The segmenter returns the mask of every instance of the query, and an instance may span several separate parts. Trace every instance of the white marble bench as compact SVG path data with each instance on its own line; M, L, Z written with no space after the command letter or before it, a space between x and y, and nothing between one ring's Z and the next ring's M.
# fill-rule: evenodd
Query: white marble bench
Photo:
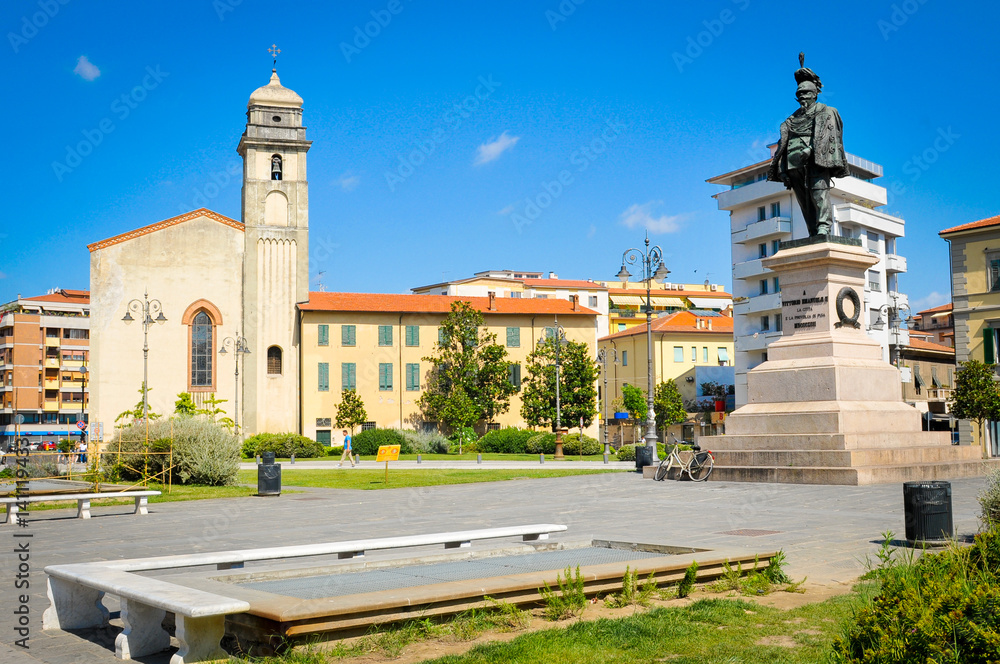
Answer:
M16 522L16 516L20 509L17 505L25 503L65 501L77 500L78 505L77 518L90 519L91 500L121 498L134 498L135 502L134 514L148 514L148 496L161 495L161 491L149 490L133 491L85 493L47 494L32 495L17 497L0 497L0 504L6 505L6 511L3 524Z
M46 567L50 605L42 616L43 629L83 629L106 626L110 615L101 602L105 592L120 597L124 630L116 639L116 656L122 659L134 658L158 652L169 646L169 636L161 625L167 611L174 613L179 649L169 664L184 664L227 658L219 643L225 634L225 616L249 611L250 605L243 601L174 584L168 580L141 576L134 572L212 565L220 569L242 568L247 561L277 560L334 554L343 559L363 556L366 551L437 545L452 548L471 546L472 541L497 538L521 537L524 542L547 539L550 533L566 531L566 525L534 524L463 531L290 546L95 562Z

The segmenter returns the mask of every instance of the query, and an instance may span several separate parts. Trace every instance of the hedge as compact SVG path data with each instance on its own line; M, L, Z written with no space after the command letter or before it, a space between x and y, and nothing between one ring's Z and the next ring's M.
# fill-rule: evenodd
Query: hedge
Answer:
M413 447L401 431L394 429L381 429L377 428L360 432L352 438L352 448L355 455L366 456L377 456L378 447L388 445L401 445L400 454L414 454Z
M478 450L485 453L518 454L528 453L526 446L529 439L538 434L535 431L510 427L488 432L478 441Z
M274 452L277 457L288 458L293 454L298 458L313 458L325 456L328 448L304 436L294 433L261 433L246 439L243 444L242 455L246 458L252 458L265 452Z

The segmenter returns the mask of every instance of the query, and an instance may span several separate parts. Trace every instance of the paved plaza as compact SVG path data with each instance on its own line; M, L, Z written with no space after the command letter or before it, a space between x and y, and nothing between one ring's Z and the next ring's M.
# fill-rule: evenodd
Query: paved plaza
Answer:
M15 529L19 533L31 532L31 650L13 648L15 620L9 608L17 605L14 584L17 568L13 525L5 526L8 545L1 570L0 661L6 664L110 664L117 661L113 653L114 629L86 640L75 634L41 632L41 614L46 606L44 565L330 541L546 522L569 526L556 540L577 541L593 537L709 548L741 548L753 551L785 549L790 575L823 585L848 584L864 570L860 561L877 550L883 530L903 531L902 489L900 484L858 487L731 483L652 482L632 472L584 476L375 491L307 489L273 498L258 497L152 504L148 516L133 516L128 506L95 507L91 521L75 519L75 509L31 513L31 527ZM977 495L984 484L983 478L952 481L955 524L958 535L969 535L977 531ZM141 658L151 664L167 663L168 654ZM117 602L108 599L109 610L118 611Z

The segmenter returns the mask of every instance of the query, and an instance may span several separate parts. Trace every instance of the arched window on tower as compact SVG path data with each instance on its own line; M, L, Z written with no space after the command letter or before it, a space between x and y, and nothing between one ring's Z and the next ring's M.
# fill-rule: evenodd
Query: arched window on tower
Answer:
M274 154L271 159L271 179L279 181L282 180L282 159L280 155Z
M213 368L213 334L214 328L212 320L205 311L199 311L195 316L191 325L190 366L191 370L190 383L191 388L212 388L214 375Z
M270 346L267 351L267 375L282 375L282 351L280 347L276 346Z

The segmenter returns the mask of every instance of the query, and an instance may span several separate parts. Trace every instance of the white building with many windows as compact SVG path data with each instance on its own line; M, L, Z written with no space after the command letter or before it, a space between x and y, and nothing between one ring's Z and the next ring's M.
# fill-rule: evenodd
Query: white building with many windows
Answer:
M781 335L781 285L777 276L762 266L761 259L772 255L778 250L779 242L809 237L806 225L793 193L781 183L766 181L766 175L771 163L769 159L708 179L709 183L729 187L715 196L719 209L730 213L733 274L736 406L747 403L747 371L767 360L767 345ZM906 259L897 253L897 241L904 236L904 220L873 209L887 204L887 190L873 182L884 174L880 165L848 153L851 177L833 179L831 195L835 219L833 234L860 239L869 251L879 256L879 262L869 270L864 296L868 334L882 343L884 360L889 361L891 344L906 345L909 341L906 329L894 333L887 324L881 331L872 328L883 306L908 306L907 296L898 291L897 277L906 270Z

